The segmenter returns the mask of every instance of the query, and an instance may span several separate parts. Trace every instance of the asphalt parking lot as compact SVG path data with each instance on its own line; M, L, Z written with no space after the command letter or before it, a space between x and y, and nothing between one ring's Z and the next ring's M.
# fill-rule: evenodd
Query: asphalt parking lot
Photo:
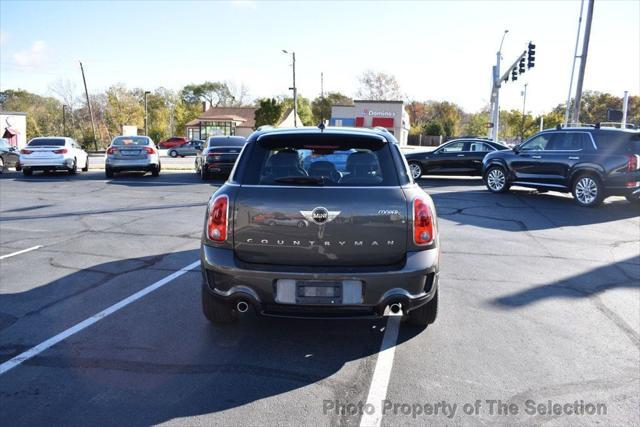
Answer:
M358 410L367 400L374 372L388 370L383 396L389 401L381 425L574 424L636 425L640 424L640 210L621 198L609 198L601 209L579 208L569 196L514 188L510 194L490 194L476 178L425 178L420 183L433 196L438 210L443 252L439 320L427 330L400 325L390 365L379 366L382 339L392 319L341 321L289 320L244 316L237 325L212 327L200 312L200 270L184 270L198 260L199 241L206 202L220 181L203 182L191 171L164 173L159 177L123 175L108 181L99 170L73 176L40 174L27 178L13 171L0 176L0 365L79 324L78 328L43 351L0 374L0 419L15 425L143 425L165 423L175 425L359 425L362 419ZM529 402L546 405L560 403L605 404L606 414L543 414L541 409L527 412ZM91 317L157 283L161 286L105 316ZM428 403L438 414L426 414ZM498 399L512 406L497 406Z

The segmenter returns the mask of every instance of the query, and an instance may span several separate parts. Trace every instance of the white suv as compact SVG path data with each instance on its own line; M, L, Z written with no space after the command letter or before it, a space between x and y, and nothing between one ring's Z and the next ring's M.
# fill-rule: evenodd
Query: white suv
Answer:
M31 176L32 172L37 170L42 171L66 170L70 175L74 175L80 167L83 171L87 171L89 164L89 156L73 138L63 137L37 137L29 141L27 146L20 151L20 156L19 163L25 176Z

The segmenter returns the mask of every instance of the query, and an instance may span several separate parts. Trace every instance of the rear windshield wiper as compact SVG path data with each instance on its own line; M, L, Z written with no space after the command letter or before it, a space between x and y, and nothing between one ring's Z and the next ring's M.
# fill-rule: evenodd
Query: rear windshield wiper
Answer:
M319 177L303 176L285 176L287 177L282 177L274 179L274 182L279 183L291 184L310 185L320 185L320 186L324 185L324 179Z

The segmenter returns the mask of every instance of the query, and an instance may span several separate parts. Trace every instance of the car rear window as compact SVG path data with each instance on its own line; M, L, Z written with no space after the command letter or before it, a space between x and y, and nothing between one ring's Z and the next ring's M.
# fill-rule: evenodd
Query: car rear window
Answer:
M375 138L311 135L277 135L260 139L243 158L243 163L250 166L245 168L244 185L282 185L355 186L369 187L374 186L399 186L397 173L392 154L388 143Z
M65 139L59 138L38 138L40 139L35 139L30 141L27 145L31 147L42 146L64 146L65 144Z
M144 137L130 136L124 137L117 137L113 140L112 145L124 146L125 145L141 145L139 146L149 145L149 139Z
M231 146L240 147L245 146L246 142L245 138L239 137L216 137L208 139L208 146L211 147L216 146L220 147L225 146Z

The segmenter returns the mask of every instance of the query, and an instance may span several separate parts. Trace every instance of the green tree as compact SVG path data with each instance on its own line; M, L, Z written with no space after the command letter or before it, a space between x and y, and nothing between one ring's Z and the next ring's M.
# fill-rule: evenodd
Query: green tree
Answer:
M280 119L284 109L283 104L274 98L265 98L258 100L258 108L255 113L255 124L256 128L265 125L276 125Z
M337 105L353 105L353 100L349 97L338 92L329 92L324 98L318 97L313 100L311 104L312 114L314 123L320 123L321 121L330 119L332 106Z
M202 102L206 102L210 105L215 107L222 106L232 106L235 102L235 97L226 83L222 82L215 82L207 81L200 84L191 84L184 87L181 92L181 96L183 101L188 104L199 104Z
M143 102L139 94L127 89L124 85L114 85L107 89L106 94L107 98L105 111L104 113L106 126L110 135L121 135L123 125L129 125L136 126L143 131L144 127L144 109Z
M489 111L482 111L477 113L469 114L463 119L464 123L462 126L462 134L469 136L484 137L488 132L487 124L490 120L489 119Z
M439 122L429 122L424 128L424 132L426 135L433 136L440 136L444 134L443 128Z

